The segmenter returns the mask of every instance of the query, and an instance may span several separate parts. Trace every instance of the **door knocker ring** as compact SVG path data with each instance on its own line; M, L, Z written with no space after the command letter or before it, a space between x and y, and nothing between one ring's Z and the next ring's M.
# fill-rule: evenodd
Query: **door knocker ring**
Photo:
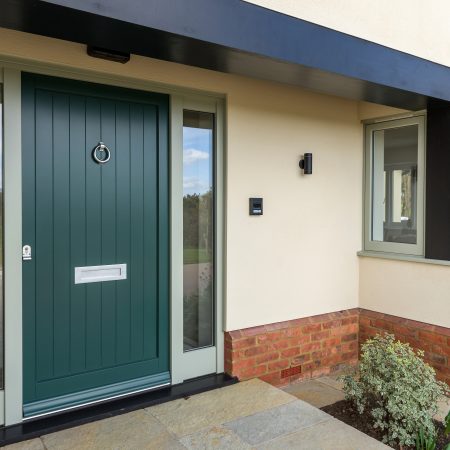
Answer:
M111 157L111 153L109 149L103 142L99 142L97 146L93 149L92 155L93 159L99 164L103 164L107 163L110 159ZM97 152L106 153L106 156L102 159L101 159L97 156Z

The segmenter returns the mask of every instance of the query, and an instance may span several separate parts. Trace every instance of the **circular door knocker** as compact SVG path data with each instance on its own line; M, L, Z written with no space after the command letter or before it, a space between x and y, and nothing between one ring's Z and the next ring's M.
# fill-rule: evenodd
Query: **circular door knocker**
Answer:
M93 159L99 164L103 164L107 163L110 159L111 157L111 153L107 146L102 142L99 142L97 146L94 149L92 153Z

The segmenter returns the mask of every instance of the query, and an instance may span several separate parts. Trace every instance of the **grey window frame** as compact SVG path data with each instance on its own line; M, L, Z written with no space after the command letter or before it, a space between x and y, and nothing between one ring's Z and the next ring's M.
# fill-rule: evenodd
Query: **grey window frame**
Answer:
M425 165L426 143L426 114L421 112L405 116L398 116L374 120L365 122L364 133L365 150L364 157L364 251L371 251L406 255L424 256L425 226L425 181L426 169ZM412 125L418 125L418 154L416 195L417 201L417 214L415 219L417 227L417 243L413 244L386 242L373 240L371 231L372 227L373 215L372 203L373 199L373 156L374 152L373 143L373 135L374 131L396 128Z

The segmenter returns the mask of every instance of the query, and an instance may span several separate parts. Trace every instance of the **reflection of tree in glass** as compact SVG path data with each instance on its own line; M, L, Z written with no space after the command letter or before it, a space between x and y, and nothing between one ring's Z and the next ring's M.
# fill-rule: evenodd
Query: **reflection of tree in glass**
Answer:
M0 191L0 273L2 273L3 267L3 193L4 192ZM0 184L0 188L1 190L1 186ZM1 362L1 357L0 360Z
M212 275L210 270L205 270L200 275L201 280L199 286L205 286L195 293L188 296L187 295L183 296L184 320L184 339L185 349L194 348L201 346L199 328L203 326L206 327L207 333L209 335L206 339L210 345L212 342L212 338L211 334L212 330L210 323L200 323L199 316L199 311L207 309L210 310L212 306L213 290ZM203 333L203 340L205 337Z
M212 269L214 241L213 236L213 192L211 187L207 192L200 194L188 194L183 197L183 231L184 265L197 265L198 277L194 285L194 291L188 292L183 296L184 312L184 344L186 350L212 344L212 330L213 290Z
M213 203L212 188L203 194L188 194L183 197L183 239L185 252L188 250L196 250L199 256L202 252L207 259L207 261L211 261L213 240Z
M413 186L415 173L414 169L402 170L401 187L402 196L401 199L401 216L409 218L408 225L410 227L413 215Z

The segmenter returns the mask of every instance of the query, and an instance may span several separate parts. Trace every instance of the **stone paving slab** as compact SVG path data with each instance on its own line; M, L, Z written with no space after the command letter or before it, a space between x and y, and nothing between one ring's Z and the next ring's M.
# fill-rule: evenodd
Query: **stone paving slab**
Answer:
M150 413L166 426L169 431L179 437L196 432L202 429L228 422L238 417L248 416L257 412L294 401L294 397L258 379L248 381L196 395L187 399L177 400L146 409Z
M344 384L342 381L338 381L338 377L336 376L326 376L318 378L317 377L316 381L327 385L335 389L342 391L343 389Z
M9 450L45 450L45 448L40 438L37 439L34 439L10 445L5 447Z
M310 380L290 385L284 389L284 391L318 408L320 408L332 404L345 398L343 392L325 383L314 380Z
M258 446L258 450L285 450L289 449L296 450L389 450L389 447L376 440L336 419L332 418L331 420L309 427L303 429L293 433L276 438Z
M450 410L450 398L445 399L447 400L443 400L439 402L438 403L438 411L436 415L435 414L435 419L440 421L444 421L444 419Z
M143 449L154 450L180 450L184 448L155 418L144 411L141 410L102 420L43 436L42 440L47 450L120 450Z
M196 395L186 399L178 400L68 429L25 442L7 446L7 450L157 450L199 450L203 449L238 450L286 450L290 449L359 450L380 450L389 448L312 406L281 390L259 380L251 380L230 386Z
M251 450L254 448L242 440L234 433L230 430L221 426L215 426L181 438L180 441L188 450L211 450L215 449L226 450Z
M270 440L279 436L295 432L299 430L332 419L329 415L303 401L297 400L296 401L249 416L241 418L225 424L224 426L231 430L247 443L254 445Z

